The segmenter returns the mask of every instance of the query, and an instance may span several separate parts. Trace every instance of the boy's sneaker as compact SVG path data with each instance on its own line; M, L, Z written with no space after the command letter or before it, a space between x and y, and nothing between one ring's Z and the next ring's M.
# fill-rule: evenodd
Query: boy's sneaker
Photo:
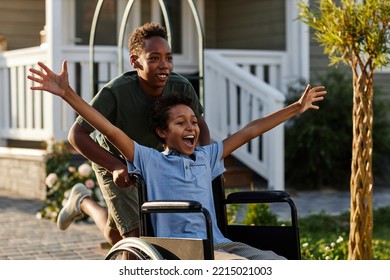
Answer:
M84 215L80 209L80 204L83 199L88 196L91 196L91 190L87 189L85 185L81 183L77 183L79 184L74 185L71 191L67 201L65 205L61 210L58 216L57 222L57 226L62 230L66 230L70 224L77 220L80 220Z

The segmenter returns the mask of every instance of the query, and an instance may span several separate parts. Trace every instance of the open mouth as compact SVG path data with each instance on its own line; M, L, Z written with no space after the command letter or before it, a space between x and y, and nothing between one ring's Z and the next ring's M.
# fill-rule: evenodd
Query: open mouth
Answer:
M157 74L157 78L158 77L161 79L167 79L168 78L168 74Z
M194 135L187 135L189 136L185 136L183 139L183 140L186 146L187 145L188 147L192 147L194 145L195 137Z

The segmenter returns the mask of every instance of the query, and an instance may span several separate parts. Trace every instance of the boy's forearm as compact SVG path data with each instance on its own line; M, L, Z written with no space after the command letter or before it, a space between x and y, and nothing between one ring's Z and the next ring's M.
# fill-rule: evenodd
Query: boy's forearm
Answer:
M282 123L286 121L299 114L300 114L301 110L301 105L297 102L295 102L284 108L263 118L259 119L256 120L251 123L248 124L248 126L252 127L252 133L253 133L252 137L256 137L268 131Z
M87 103L79 96L75 92L69 85L62 97L72 108L92 126L106 137L126 158L132 162L133 160L134 145L130 138L122 131L109 122L103 115Z
M91 137L89 131L75 122L71 128L68 135L68 142L81 154L86 158L95 163L105 168L111 173L119 167L122 163L122 166L118 168L123 168L123 162L103 148Z
M110 123L97 111L86 102L69 86L68 86L62 98L65 101L80 115L91 125L97 130L104 134L108 131L105 129L110 127Z
M72 89L70 85L68 85L63 95L62 94L62 99L66 102L80 115L85 118L84 116L87 115L88 109L87 111L88 107L84 105L88 104Z
M280 110L265 117L254 120L249 123L243 128L235 133L224 140L224 149L222 157L223 159L229 155L235 150L249 141L255 138L272 129L287 120L300 113L301 105L297 102L296 102Z

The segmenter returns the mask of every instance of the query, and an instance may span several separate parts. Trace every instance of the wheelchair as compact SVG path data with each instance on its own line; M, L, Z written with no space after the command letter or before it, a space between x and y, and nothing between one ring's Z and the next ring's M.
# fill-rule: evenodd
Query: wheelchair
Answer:
M105 258L107 260L129 259L144 260L214 260L214 249L210 214L198 201L148 201L145 183L140 175L132 175L139 183L139 206L140 228L140 237L128 237L118 242L110 249ZM213 180L213 194L218 226L225 237L233 241L238 241L263 250L270 250L290 260L297 260L301 259L299 232L297 210L290 194L284 191L242 191L225 194L223 174ZM154 236L150 220L150 214L155 213L175 213L173 212L202 213L204 217L207 234L206 239L177 238L163 238ZM290 210L291 225L276 226L272 225L255 225L227 224L227 208L229 204L248 204L250 203L286 203Z

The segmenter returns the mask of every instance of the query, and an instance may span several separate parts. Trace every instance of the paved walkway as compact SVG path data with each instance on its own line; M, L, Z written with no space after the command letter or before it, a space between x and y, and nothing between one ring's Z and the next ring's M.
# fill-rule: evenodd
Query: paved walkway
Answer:
M331 215L337 215L349 211L350 207L350 193L345 191L343 192L328 190L322 191L291 192L291 196L296 206L298 215L300 217L304 217L311 214L322 212ZM390 206L390 188L383 188L374 188L373 197L373 208L376 209L381 207ZM284 208L275 206L271 206L271 209L276 212L281 219L285 219L289 217L288 207Z
M57 228L56 224L48 220L40 220L36 219L35 215L42 205L42 201L22 198L19 196L0 189L0 260L17 260L21 259L28 260L48 260L52 259L59 260L80 260L84 259L91 260L103 260L108 250L100 249L100 244L105 242L103 237L94 224L73 224L66 231L62 231ZM291 193L298 210L299 217L314 213L318 213L322 211L328 214L338 214L349 210L350 197L348 192L338 192L325 191L321 192L307 192ZM390 188L378 189L374 191L373 203L373 207L376 208L390 205ZM275 210L281 218L288 217L288 208Z
M42 202L38 200L25 199L0 189L0 260L68 260L78 260L82 259L93 260L102 260L107 252L99 248L100 243L105 241L103 237L94 224L73 224L65 231L59 230L54 222L45 219L40 220L35 217L36 212L40 209Z

